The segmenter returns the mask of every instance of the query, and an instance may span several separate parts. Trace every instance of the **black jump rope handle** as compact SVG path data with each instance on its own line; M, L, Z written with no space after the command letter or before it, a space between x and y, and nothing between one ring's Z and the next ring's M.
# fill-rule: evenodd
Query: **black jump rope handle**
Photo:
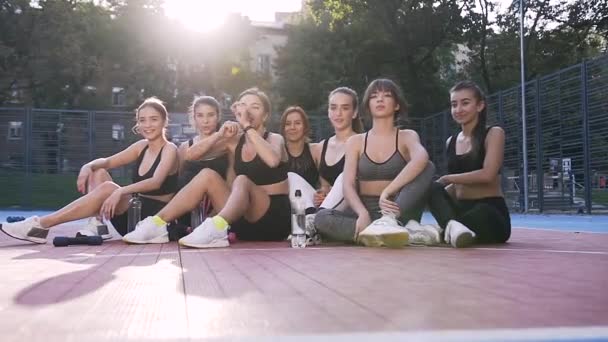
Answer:
M63 247L71 245L100 245L103 243L103 239L99 236L81 236L72 238L68 237L64 237L58 236L53 239L53 245L56 247Z

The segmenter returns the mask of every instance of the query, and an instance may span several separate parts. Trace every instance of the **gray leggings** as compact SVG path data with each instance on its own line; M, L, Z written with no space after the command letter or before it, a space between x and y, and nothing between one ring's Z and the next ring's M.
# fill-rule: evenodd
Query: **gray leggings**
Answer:
M405 185L399 192L395 201L399 205L400 211L399 221L404 224L411 220L420 221L424 209L430 193L430 188L435 171L435 167L430 161L426 168L411 182ZM332 241L353 242L356 226L357 215L349 207L345 211L341 211L333 209L325 209L321 210L316 214L315 221L316 228L324 239ZM379 196L360 196L362 202L369 213L372 221L381 217L379 205Z

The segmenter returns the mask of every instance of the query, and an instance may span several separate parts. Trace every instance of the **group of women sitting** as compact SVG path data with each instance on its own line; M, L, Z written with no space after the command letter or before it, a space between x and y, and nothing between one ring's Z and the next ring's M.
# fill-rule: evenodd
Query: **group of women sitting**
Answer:
M309 142L310 124L306 111L296 106L287 108L280 119L280 134L268 132L272 106L266 94L256 88L248 89L241 93L232 108L236 121L222 121L220 105L213 97L196 97L189 111L191 121L199 135L177 147L164 136L169 114L161 101L155 98L146 99L136 111L136 132L144 137L116 155L93 160L82 167L76 185L83 196L57 211L42 217L33 216L19 222L2 223L0 229L13 238L45 244L49 229L61 223L89 218L81 234L110 238L112 234L99 228L109 221L125 242L139 244L168 242L173 223L184 219L204 201L209 204L207 219L179 239L180 245L198 248L229 246L232 234L239 240L276 241L285 240L291 232L291 203L296 189L300 191L307 205L307 232L326 241L337 241L374 246L400 247L409 244L437 245L444 242L454 247L465 247L475 243L504 243L509 239L511 229L509 213L501 190L500 173L503 160L505 133L499 126L486 126L486 104L483 91L471 81L459 82L450 91L451 113L460 130L446 140L448 172L434 181L436 170L416 131L398 126L407 117L408 107L400 88L390 79L377 79L369 84L360 103L356 91L346 87L335 88L328 96L328 117L333 129L332 136L315 143ZM133 231L127 232L129 198L137 192L142 200L142 219ZM126 187L114 183L108 171L134 162L133 182ZM438 224L420 224L424 208L429 209ZM370 122L370 129L364 132L362 116Z

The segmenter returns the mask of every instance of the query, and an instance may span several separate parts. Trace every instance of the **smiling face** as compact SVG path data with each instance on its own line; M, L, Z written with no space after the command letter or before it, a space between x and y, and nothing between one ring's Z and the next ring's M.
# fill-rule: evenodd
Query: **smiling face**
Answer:
M210 135L214 133L217 129L219 121L219 114L214 106L208 105L210 104L198 104L194 109L193 114L193 119L196 127L198 131L204 135Z
M152 140L158 139L160 137L164 134L164 129L166 126L166 120L160 112L151 106L145 106L142 108L140 108L137 114L137 130L145 139Z
M352 122L356 115L355 108L353 103L353 99L350 95L338 92L330 96L329 101L328 116L332 125L336 131L344 130L352 126Z
M485 103L476 97L472 89L462 89L451 92L450 96L451 104L451 110L452 118L460 125L465 125L478 120L479 114L485 107Z
M302 114L296 111L293 111L286 115L285 119L284 130L284 135L285 139L289 142L296 142L300 141L305 138L305 133L306 129Z

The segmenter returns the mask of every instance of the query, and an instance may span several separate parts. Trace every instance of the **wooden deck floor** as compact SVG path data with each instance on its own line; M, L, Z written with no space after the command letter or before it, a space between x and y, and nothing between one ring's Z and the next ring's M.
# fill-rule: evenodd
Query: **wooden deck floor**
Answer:
M51 245L32 245L0 236L0 341L40 341L189 340L203 338L270 337L317 334L336 337L391 332L608 326L608 234L580 233L514 229L511 242L503 246L488 246L459 250L443 247L412 247L396 250L343 246L325 246L300 250L288 248L287 243L238 243L227 249L197 250L180 248L175 244L137 246L111 240L97 247L81 246L56 248ZM74 234L74 226L64 225L51 234Z

